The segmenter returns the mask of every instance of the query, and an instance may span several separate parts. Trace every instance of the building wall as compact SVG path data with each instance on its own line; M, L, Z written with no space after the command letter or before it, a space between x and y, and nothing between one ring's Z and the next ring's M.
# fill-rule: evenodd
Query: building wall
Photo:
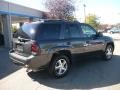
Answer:
M2 18L0 14L0 33L3 33L2 21Z
M8 15L8 13L13 15L24 16L35 17L42 18L42 11L41 11L34 9L26 7L19 5L11 3L4 1L0 1L0 13L7 13Z
M11 28L12 22L21 22L26 19L31 20L42 18L43 14L43 12L41 11L26 7L15 4L0 0L0 13L1 17L0 18L2 19L0 19L2 23L2 30L4 37L5 47L10 48L12 45L12 33Z

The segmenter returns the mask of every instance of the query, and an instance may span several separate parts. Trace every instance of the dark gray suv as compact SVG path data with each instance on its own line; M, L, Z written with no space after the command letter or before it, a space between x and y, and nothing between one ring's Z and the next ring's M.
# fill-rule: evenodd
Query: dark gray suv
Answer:
M105 36L104 36L100 33L99 33L93 28L89 25L88 24L80 23L76 21L72 22L61 20L45 20L41 21L29 23L24 24L18 32L13 39L13 47L11 51L10 49L9 55L13 62L18 65L25 66L25 67L34 71L38 71L38 70L47 68L51 75L58 78L62 77L66 75L70 69L71 64L73 55L77 54L82 55L80 54L85 54L89 53L93 54L93 52L100 52L99 55L100 55L106 60L110 60L112 57L114 49L114 43L112 38Z

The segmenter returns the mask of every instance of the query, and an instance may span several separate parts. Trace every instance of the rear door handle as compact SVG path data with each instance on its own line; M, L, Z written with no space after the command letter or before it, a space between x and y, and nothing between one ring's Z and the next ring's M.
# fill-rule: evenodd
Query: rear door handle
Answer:
M85 47L89 46L89 44L85 43L87 44L82 45Z
M67 45L71 45L71 42L67 42Z
M85 47L89 46L89 41L85 41L87 42L84 42L83 46Z

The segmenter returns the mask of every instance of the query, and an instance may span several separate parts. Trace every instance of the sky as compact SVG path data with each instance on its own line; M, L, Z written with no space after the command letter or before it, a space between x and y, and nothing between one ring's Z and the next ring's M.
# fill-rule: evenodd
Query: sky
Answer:
M94 14L98 16L99 18L101 23L106 23L111 24L120 23L120 0L81 0L81 5L78 5L79 7L78 6L79 10L77 12L77 16L79 19L85 15L82 13L81 14L83 15L80 15L81 10L83 12L84 12L83 9L84 11L83 4L86 4L86 12L87 16L89 14Z
M99 17L100 22L104 24L113 24L120 23L120 0L80 0L80 2L78 2L75 4L77 8L76 7L77 11L76 9L75 15L79 21L82 21L80 22L84 21L84 9L83 4L87 5L86 6L85 11L86 9L86 16L90 14L94 14ZM42 11L46 11L45 6L44 8L43 0L5 0L8 1L18 4L29 7L37 9Z

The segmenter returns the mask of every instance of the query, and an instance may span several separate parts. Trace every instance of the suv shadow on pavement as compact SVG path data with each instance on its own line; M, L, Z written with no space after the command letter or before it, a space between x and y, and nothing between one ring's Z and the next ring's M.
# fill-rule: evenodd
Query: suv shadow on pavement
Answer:
M0 79L1 79L11 74L21 68L13 64L9 58L9 54L8 56L9 52L8 54L9 50L4 48L5 47L1 47L0 50Z
M35 72L29 72L28 75L35 81L39 82L39 83L52 88L61 89L88 89L104 87L117 84L120 83L120 70L119 72L120 64L120 56L116 55L114 55L111 61L105 61L98 57L88 57L84 58L82 57L82 60L76 60L81 58L78 58L74 59L73 65L70 71L69 75L60 79L56 79L52 78L46 73L49 73L45 71Z

